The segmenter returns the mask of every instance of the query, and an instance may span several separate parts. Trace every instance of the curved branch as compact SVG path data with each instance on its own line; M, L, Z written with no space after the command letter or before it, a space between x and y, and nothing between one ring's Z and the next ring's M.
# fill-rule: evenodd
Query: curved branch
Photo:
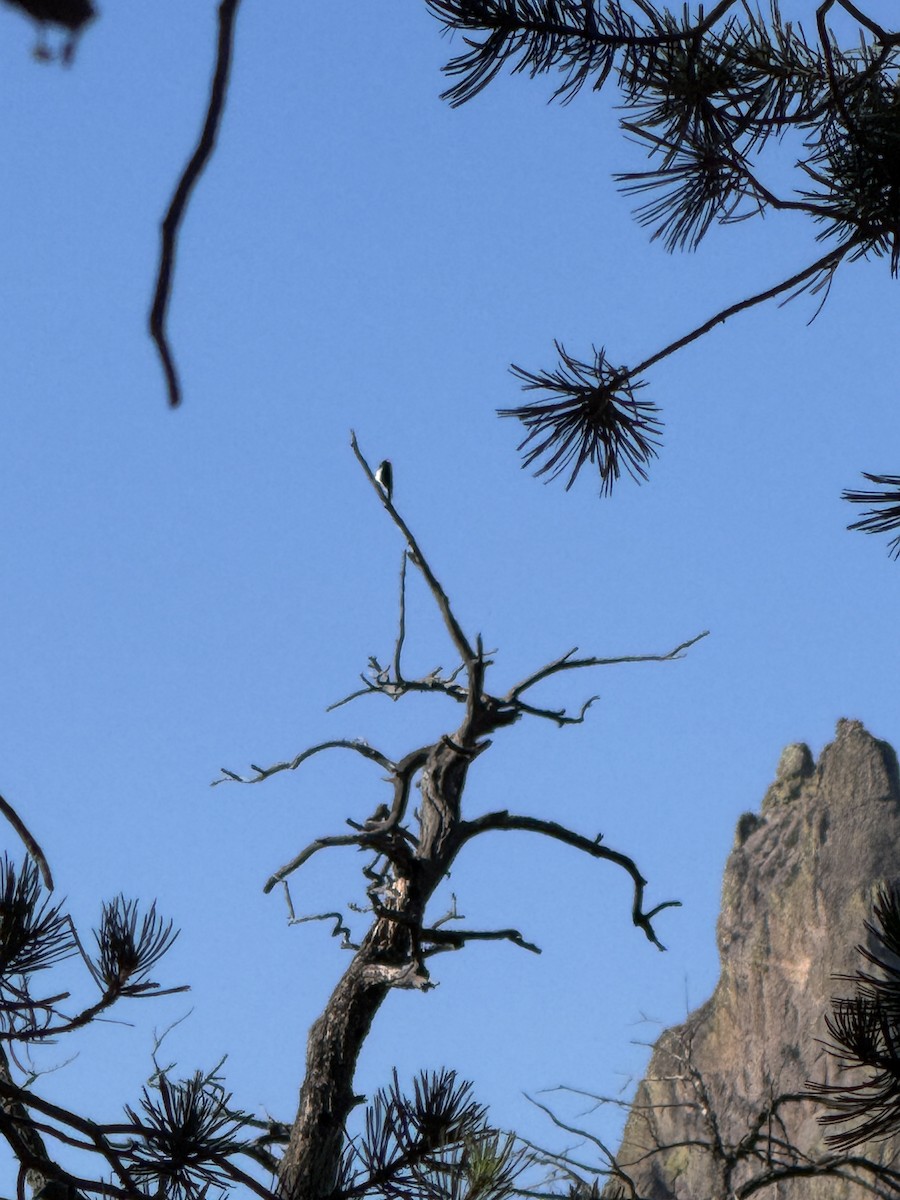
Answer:
M404 819L408 805L410 790L414 776L425 764L431 747L423 747L409 753L393 768L394 798L387 816L381 821L370 818L365 827L369 833L384 833L396 827Z
M665 908L681 906L681 901L665 901L646 913L643 909L643 898L646 881L640 873L633 859L623 853L603 846L598 835L597 839L591 840L555 822L532 817L512 815L506 809L486 814L474 820L461 822L458 836L460 845L485 832L502 831L534 832L561 842L596 858L610 861L621 867L631 877L634 887L632 914L633 923L644 932L647 938L662 951L666 948L658 939L652 925L652 918Z
M520 700L516 701L516 708L523 715L529 715L539 717L553 721L560 727L582 724L588 711L594 703L600 699L600 695L595 695L588 698L582 705L578 716L568 715L565 709L558 710L542 709L528 704Z
M149 320L149 333L157 348L165 374L170 408L181 404L181 389L169 342L166 326L178 236L188 200L214 149L226 98L232 57L235 19L240 0L220 0L218 15L218 34L216 60L204 125L198 142L182 173L161 226L161 247L157 278Z
M314 854L323 849L353 845L360 847L367 844L368 838L365 833L326 836L316 839L307 846L303 851L273 874L264 885L263 891L267 894L279 883L310 859Z
M225 768L220 768L223 777L211 781L210 787L224 783L231 782L246 784L258 783L282 771L295 770L305 761L321 751L332 748L344 748L353 750L387 770L393 772L398 769L397 765L383 754L361 739L336 739L316 745L298 754L294 759L276 763L268 767L259 767L255 764L249 764L256 775L250 778L243 777Z
M54 885L50 869L45 856L36 840L11 805L0 794L0 813L7 819L22 841L28 853L38 868L45 885L49 891L53 891Z

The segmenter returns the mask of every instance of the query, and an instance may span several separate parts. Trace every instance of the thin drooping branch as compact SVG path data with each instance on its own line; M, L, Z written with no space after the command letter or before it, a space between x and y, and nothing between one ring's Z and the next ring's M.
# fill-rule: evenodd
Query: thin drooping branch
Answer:
M205 120L199 140L186 165L176 187L161 226L161 245L156 284L149 319L149 333L157 348L165 376L169 405L176 408L181 402L182 394L178 374L168 337L167 321L177 249L177 241L185 211L192 192L213 153L226 101L233 50L234 28L240 0L220 0L218 12L218 29L216 59Z
M516 710L522 715L534 716L554 722L559 728L582 724L590 708L600 699L600 695L593 695L583 701L578 715L571 715L564 709L550 709L537 707L520 700L516 701Z

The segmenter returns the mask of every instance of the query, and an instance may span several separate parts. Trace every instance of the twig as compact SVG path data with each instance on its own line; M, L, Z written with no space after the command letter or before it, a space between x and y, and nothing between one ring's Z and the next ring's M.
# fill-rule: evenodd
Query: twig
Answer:
M394 654L394 682L398 685L402 683L401 660L402 649L405 638L406 592L406 573L408 553L404 548L401 562L399 600L398 634Z
M268 893L280 882L284 882L287 876L294 872L320 850L331 848L355 845L364 846L368 840L366 834L349 834L325 836L314 840L303 851L273 874L264 885L264 892Z
M198 142L182 173L161 226L161 246L157 278L149 320L149 331L158 351L166 378L169 406L176 407L181 403L182 395L178 376L168 339L166 324L172 286L178 235L188 200L214 149L226 98L232 57L235 20L240 0L220 0L218 15L218 34L216 60L204 125Z

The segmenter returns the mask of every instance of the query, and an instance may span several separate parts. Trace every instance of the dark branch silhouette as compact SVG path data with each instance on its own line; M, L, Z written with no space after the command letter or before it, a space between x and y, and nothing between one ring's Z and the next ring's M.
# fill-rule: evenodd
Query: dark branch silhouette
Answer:
M172 408L181 404L182 394L178 374L168 337L167 321L180 228L189 199L214 150L226 99L232 58L235 23L240 0L220 0L218 11L218 31L215 67L211 83L208 106L200 138L177 184L161 227L161 244L157 279L149 319L149 332L157 348L165 376L169 403Z

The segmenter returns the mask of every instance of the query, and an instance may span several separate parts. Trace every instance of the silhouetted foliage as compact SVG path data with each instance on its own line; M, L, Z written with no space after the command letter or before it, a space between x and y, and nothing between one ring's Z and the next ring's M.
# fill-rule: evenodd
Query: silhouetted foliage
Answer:
M880 485L881 490L844 490L843 498L853 503L867 504L871 505L862 518L850 524L849 528L867 533L887 533L900 529L900 476L863 473L864 477L872 483ZM900 533L889 542L888 550L893 558L900 558Z
M638 200L636 218L670 251L696 249L713 224L726 224L782 209L809 216L829 249L801 270L732 305L637 365L611 367L604 351L583 363L556 344L560 365L551 371L511 368L527 390L544 390L546 399L499 412L520 418L528 432L520 444L526 466L551 479L565 473L567 489L588 462L599 470L602 494L608 494L623 470L640 483L658 445L659 421L654 404L633 398L649 368L743 309L776 297L813 293L825 298L837 268L846 260L887 257L892 275L900 268L900 33L884 29L849 0L826 0L810 10L811 39L799 24L783 18L776 0L764 11L736 0L722 0L708 10L671 7L645 0L425 0L447 33L461 33L466 47L443 68L452 82L443 95L454 106L470 101L505 71L558 78L551 98L568 103L584 86L596 91L613 79L620 91L621 130L647 150L648 169L617 174L622 191ZM766 150L795 133L797 183L791 193L765 183L761 172L770 162ZM858 34L844 47L828 23L829 12L840 9L858 25ZM900 528L900 513L883 516L881 528Z
M513 1141L489 1127L486 1108L473 1099L471 1083L457 1080L454 1072L445 1070L437 1073L424 1073L415 1080L413 1097L404 1096L395 1070L391 1086L378 1092L366 1112L364 1135L348 1142L341 1165L338 1195L348 1198L378 1196L400 1200L473 1200L487 1193L496 1200L513 1193L515 1180L527 1159Z
M831 1041L825 1044L830 1055L837 1060L839 1071L852 1073L848 1082L830 1084L811 1082L808 1087L833 1110L820 1118L823 1125L850 1124L850 1128L828 1135L827 1142L839 1149L846 1150L873 1138L882 1139L900 1132L900 887L880 887L874 906L874 921L865 923L875 948L859 945L858 952L876 972L860 968L852 978L856 990L852 997L835 997L826 1024Z
M551 98L566 104L586 87L596 92L612 80L620 88L621 132L647 150L648 169L617 173L618 185L638 202L634 215L669 250L695 250L711 228L783 210L808 216L829 249L799 270L713 314L708 320L635 364L612 366L604 349L583 360L555 341L559 364L548 370L511 366L525 390L543 392L543 397L498 413L518 418L527 430L518 445L525 466L549 480L564 475L569 490L586 464L598 469L601 495L608 495L623 472L642 483L659 448L662 425L655 401L635 398L650 368L744 310L774 298L813 294L824 300L842 262L886 256L893 276L900 272L900 32L884 28L851 0L823 0L810 10L810 38L800 23L783 18L777 0L764 9L739 0L719 0L710 10L670 7L652 0L424 0L447 34L461 34L466 48L443 68L451 82L442 95L453 107L469 102L504 72L557 77ZM175 187L161 226L161 249L148 327L164 370L169 404L179 406L183 393L168 334L168 316L180 228L192 193L214 150L228 93L239 0L219 0L215 59L203 129ZM58 23L75 34L95 15L91 0L7 0L40 24ZM765 152L792 134L797 184L786 191L780 162L771 184L762 175L774 158ZM867 531L900 530L900 514L891 497L873 497L886 510L849 526ZM835 11L857 24L857 33L843 45L828 20ZM900 556L900 537L891 543L892 555ZM899 478L874 474L875 481Z

